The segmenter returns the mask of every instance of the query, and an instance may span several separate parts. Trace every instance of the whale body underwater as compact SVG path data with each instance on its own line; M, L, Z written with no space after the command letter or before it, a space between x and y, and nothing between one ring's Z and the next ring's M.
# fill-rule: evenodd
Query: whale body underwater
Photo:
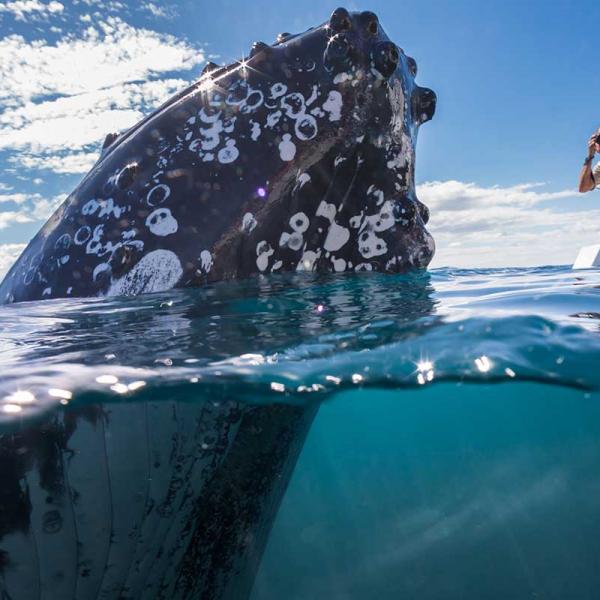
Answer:
M419 125L434 116L436 94L415 84L416 63L387 38L374 13L336 10L326 24L298 35L281 34L275 46L255 43L248 59L223 68L209 64L200 80L128 131L108 138L99 161L31 242L0 285L0 302L14 302L47 298L139 294L282 271L404 271L428 265L435 246L426 228L428 209L417 200L414 187L415 144ZM60 598L241 600L249 597L271 527L319 405L252 403L229 397L194 403L166 393L160 398L65 406L0 436L0 598ZM406 294L390 311L417 318L431 310L421 294ZM105 325L113 335L116 317L110 314ZM115 342L115 352L129 343L125 335ZM247 280L263 291L271 282ZM399 286L415 288L415 282L398 282ZM219 332L225 344L228 330Z
M401 272L427 266L434 254L435 243L426 229L428 210L416 197L414 179L416 137L420 125L434 116L436 94L415 84L416 62L390 41L373 13L336 10L328 22L299 35L279 34L276 45L255 42L248 58L223 67L208 63L200 79L126 132L107 136L99 160L28 245L0 285L0 302L14 302L47 298L138 294L255 275L299 270L325 272L362 271Z

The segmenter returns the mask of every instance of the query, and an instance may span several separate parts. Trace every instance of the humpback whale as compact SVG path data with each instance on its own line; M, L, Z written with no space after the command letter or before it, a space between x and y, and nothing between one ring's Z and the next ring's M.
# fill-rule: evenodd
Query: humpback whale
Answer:
M321 26L297 35L281 34L274 46L255 42L248 57L222 68L209 62L201 79L126 132L107 136L100 159L27 246L0 286L0 302L13 302L46 298L135 294L198 285L219 280L296 270L327 272L360 271L400 272L426 267L434 254L434 242L426 228L428 210L416 197L414 179L416 137L419 126L434 116L436 94L416 84L417 63L388 38L373 12L350 13L341 7Z

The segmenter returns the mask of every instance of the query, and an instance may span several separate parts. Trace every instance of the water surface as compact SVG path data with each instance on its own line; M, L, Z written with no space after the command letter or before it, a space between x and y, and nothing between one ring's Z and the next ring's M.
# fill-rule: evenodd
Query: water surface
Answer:
M5 467L19 450L30 459L13 478L28 512L18 527L8 518L0 526L0 552L4 552L3 584L8 591L33 572L39 575L23 597L52 597L58 589L66 597L245 597L252 591L253 600L283 598L594 598L600 582L600 403L600 272L547 267L534 269L441 270L407 275L277 276L132 298L53 300L0 307L0 425L4 441L30 439L25 432L62 428L53 481L82 495L74 501L64 491L51 497L62 516L71 502L76 533L49 533L43 527L49 511L36 508L35 494L47 494L49 483L31 472L49 452L32 442L3 448ZM95 448L102 448L107 493L105 525L87 534L76 529L104 484L88 475ZM82 575L81 539L56 565L44 558L54 540L78 537L107 538L102 548L89 542L89 574ZM148 506L165 505L167 493L154 488L152 468L161 470L165 490L173 486L168 524L159 511L149 520ZM187 541L176 532L188 531L203 509L206 522L229 524L218 531L196 529ZM219 538L219 550L237 548L229 559L217 563L212 540ZM222 512L234 496L240 506L252 495L251 508ZM205 552L190 557L191 539L206 539ZM131 506L127 518L113 517L119 501ZM129 476L118 475L125 458L131 460ZM148 532L159 524L164 530L158 542ZM194 577L182 577L184 563L193 567ZM158 468L147 458L162 454L164 460ZM171 513L189 516L185 527ZM139 489L129 482L138 475Z

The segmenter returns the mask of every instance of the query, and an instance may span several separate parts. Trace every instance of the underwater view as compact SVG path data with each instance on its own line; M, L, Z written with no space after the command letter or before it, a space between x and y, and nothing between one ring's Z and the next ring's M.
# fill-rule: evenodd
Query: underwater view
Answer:
M599 272L549 267L526 269L435 270L404 275L276 275L130 298L50 300L0 306L0 481L0 583L3 598L332 598L595 598L600 580L600 510L600 403Z

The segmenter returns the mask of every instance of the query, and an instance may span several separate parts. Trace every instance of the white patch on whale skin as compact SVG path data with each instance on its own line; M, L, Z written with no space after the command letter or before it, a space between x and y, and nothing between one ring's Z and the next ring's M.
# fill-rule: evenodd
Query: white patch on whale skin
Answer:
M296 152L296 148L295 144L291 140L291 134L284 134L282 142L280 142L279 147L280 156L281 160L286 161L291 161L294 159Z
M323 200L319 205L316 212L316 216L321 216L327 219L332 224L337 212L335 205L327 202Z
M92 215L96 212L99 207L99 202L95 199L91 199L82 206L81 210L81 214L87 216Z
M82 245L86 243L90 238L92 234L91 228L87 224L78 229L74 236L73 240L76 245Z
M287 117L293 119L297 119L305 113L305 100L303 95L298 92L294 92L287 95L281 99L281 108L284 110Z
M271 88L271 97L274 98L274 99L284 95L287 91L287 87L285 84L278 82L280 83L275 83Z
M212 115L208 115L203 107L198 113L200 120L204 123L210 124L218 121L221 115L221 111L217 111Z
M240 107L240 111L244 114L248 114L253 112L257 110L264 102L264 96L262 91L253 88L249 88L249 92L246 98ZM254 102L250 101L253 97L255 98Z
M252 128L251 131L251 138L254 142L255 141L259 138L261 134L261 130L260 125L259 123L252 120L250 122Z
M332 262L334 267L335 272L341 272L345 271L346 267L346 260L342 258L336 259L337 258L332 258Z
M299 232L294 232L290 234L286 232L283 232L280 237L279 244L280 247L288 247L295 251L299 250L302 246L303 242L303 235Z
M334 77L333 82L335 84L342 83L348 80L352 80L352 75L349 73L345 72L341 72Z
M98 218L106 217L106 216L110 217L112 214L116 218L120 218L122 213L125 211L125 208L114 204L114 200L111 198L99 201L100 212L98 214Z
M190 151L197 154L202 155L202 140L199 138L195 138L197 139L192 140L188 147L189 151Z
M427 246L432 256L434 254L436 249L435 242L434 238L430 235L429 235L426 240Z
M337 211L335 205L322 201L316 211L316 216L321 216L325 218L331 223L324 243L324 249L329 252L336 251L343 247L348 242L350 235L350 233L348 229L334 222Z
M202 139L201 147L203 151L214 150L220 143L220 135L223 131L223 125L221 121L216 121L218 122L213 123L211 127L206 129L200 129L200 132Z
M348 229L334 222L330 226L327 236L324 243L324 249L327 251L336 251L343 247L348 241L350 237L350 233Z
M310 222L307 216L304 212L298 212L290 218L289 223L293 230L301 234L305 232L308 229Z
M177 283L183 274L183 270L179 259L175 253L169 250L156 250L145 255L126 275L112 283L106 296L125 295L135 295L143 293L158 292L172 289Z
M297 178L297 189L301 189L305 184L311 181L311 176L307 173L301 173Z
M322 107L325 112L329 113L329 121L336 121L341 119L342 99L341 94L337 91L330 91L327 99Z
M159 205L166 201L169 198L171 191L169 186L165 184L159 184L150 189L146 197L146 203L150 206L154 207Z
M315 138L318 132L318 126L316 120L313 116L302 113L297 118L295 122L295 133L298 138L303 141L307 141Z
M228 164L233 162L239 157L239 152L235 144L235 140L231 139L226 141L226 147L222 148L218 153L218 161L223 164Z
M263 273L268 267L269 257L273 255L274 250L265 239L257 244L256 249L257 258L256 260L257 268Z
M213 259L211 253L207 250L203 250L200 255L201 269L203 273L209 273L213 265Z
M404 152L397 152L391 159L387 161L387 166L389 169L402 168L406 167L408 160L407 154L406 156Z
M91 238L86 246L86 254L95 254L100 255L104 254L104 247L101 241L104 231L104 225L100 224L95 227Z
M212 99L209 95L209 105L215 107L219 108L222 104L223 100L224 100L222 94L217 93L213 94Z
M371 264L367 263L361 263L357 265L356 265L354 269L355 271L360 272L372 271L373 269Z
M231 133L234 131L235 127L235 123L237 119L237 117L232 117L224 122L223 127L223 131L227 133Z
M269 128L273 128L279 121L282 115L282 112L278 110L268 115L266 123L266 127Z
M65 233L60 236L56 241L54 245L55 250L56 249L60 248L63 249L68 249L71 245L71 236L67 233Z
M162 237L173 234L178 230L178 224L168 208L159 208L152 212L146 219L145 224L153 234Z
M369 187L367 191L367 195L372 195L377 198L376 203L377 206L380 206L384 201L384 192L373 185L369 186Z
M389 96L392 112L391 131L392 135L395 139L399 139L402 133L404 124L404 109L405 101L401 82L395 79L389 89Z
M249 212L244 214L242 221L241 231L248 233L252 232L256 226L257 222L253 214Z
M360 226L360 230L380 232L385 231L393 227L395 220L393 213L393 206L392 202L387 200L380 209L379 213L365 217Z
M304 212L299 212L290 217L289 224L293 231L291 234L285 232L281 234L279 245L283 247L287 247L295 251L297 251L301 249L304 243L303 235L308 229L310 224L310 220Z
M392 268L396 266L398 262L398 257L394 256L389 260L388 260L385 266L385 270L387 271L392 270Z
M110 265L107 263L99 263L94 269L92 276L93 281L96 281L100 275L101 274L105 272L109 272L110 274L111 269Z
M306 101L306 106L310 106L318 97L318 87L315 83L315 85L313 85L312 91L310 96Z
M387 245L384 239L377 237L373 232L363 232L359 238L359 251L364 258L370 258L382 255L387 253Z
M319 258L321 253L313 251L304 251L303 255L297 264L296 271L312 271L314 264Z
M350 226L355 229L358 229L361 225L363 218L363 213L361 212L360 214L350 218L349 221Z

